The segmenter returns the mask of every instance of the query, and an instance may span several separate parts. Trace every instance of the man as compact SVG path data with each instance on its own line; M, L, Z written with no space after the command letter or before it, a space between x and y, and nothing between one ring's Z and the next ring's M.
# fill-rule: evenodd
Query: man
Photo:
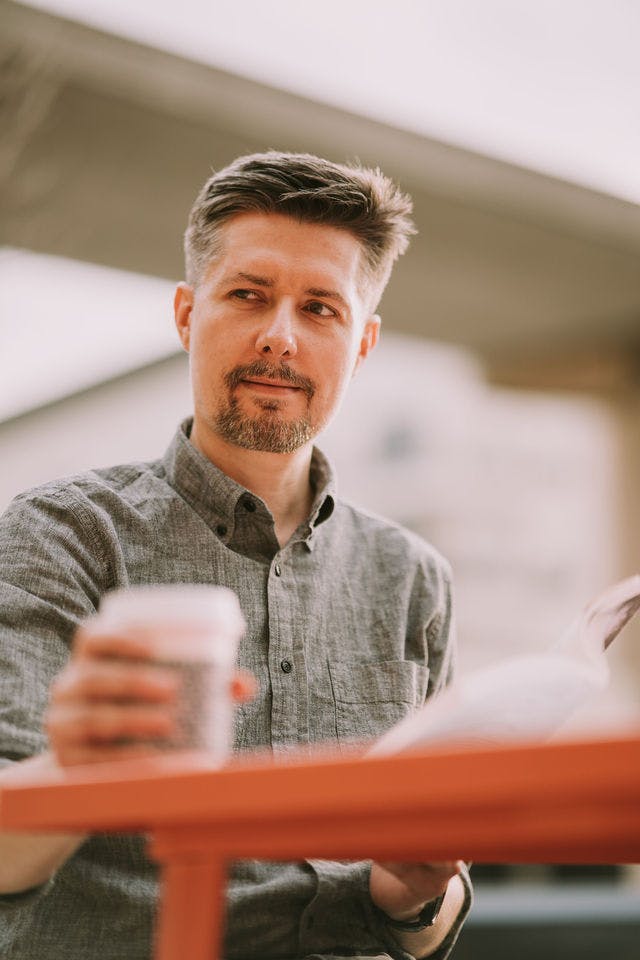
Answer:
M1 775L4 783L35 769L141 754L171 728L174 679L145 661L148 651L120 636L96 636L81 629L107 589L143 583L198 582L223 584L237 591L248 626L238 663L236 750L269 746L277 757L306 743L375 737L448 681L451 671L449 567L430 546L407 532L337 500L329 465L312 441L335 414L350 380L376 343L380 321L375 311L395 259L406 247L412 229L409 199L378 171L338 165L311 156L271 153L240 158L208 180L195 202L185 237L186 279L175 292L177 333L190 356L194 417L182 425L162 461L104 469L47 485L14 500L2 523L0 752L11 764ZM470 890L464 864L338 863L322 861L275 865L251 861L237 864L230 884L225 955L228 960L333 956L447 957L470 903ZM156 879L139 838L4 837L0 849L0 949L5 958L137 960L148 957Z

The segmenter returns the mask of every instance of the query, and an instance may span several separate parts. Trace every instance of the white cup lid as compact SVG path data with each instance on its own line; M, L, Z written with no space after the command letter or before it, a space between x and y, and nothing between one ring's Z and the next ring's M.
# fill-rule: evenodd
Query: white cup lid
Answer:
M101 599L98 617L112 623L125 621L130 626L147 626L155 623L187 625L201 627L214 627L219 630L239 635L244 632L246 625L236 594L224 586L197 584L162 584L158 585L143 585L107 592Z

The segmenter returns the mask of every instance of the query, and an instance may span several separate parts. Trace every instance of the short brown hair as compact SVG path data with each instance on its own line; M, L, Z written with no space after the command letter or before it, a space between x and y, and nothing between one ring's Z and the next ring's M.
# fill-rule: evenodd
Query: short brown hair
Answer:
M199 193L191 210L184 242L187 283L194 285L200 281L209 262L220 250L219 227L240 213L280 213L301 221L343 228L360 241L363 251L363 266L367 280L372 281L379 297L388 279L394 262L407 248L410 235L416 232L411 217L412 199L378 169L367 168L357 164L338 164L312 155L270 151L241 157L209 178Z

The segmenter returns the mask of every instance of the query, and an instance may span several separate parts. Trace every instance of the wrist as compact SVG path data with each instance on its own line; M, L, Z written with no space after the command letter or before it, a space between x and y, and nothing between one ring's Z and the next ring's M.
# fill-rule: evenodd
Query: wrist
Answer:
M437 919L431 926L418 930L399 930L384 923L384 916L379 914L379 919L384 925L389 937L411 956L417 958L431 957L435 953L446 943L447 949L453 945L471 905L471 891L463 877L457 876L452 878L447 887L446 895Z
M402 932L418 932L434 925L438 918L445 897L444 893L424 903L419 909L411 911L399 916L391 916L383 910L377 908L387 926Z

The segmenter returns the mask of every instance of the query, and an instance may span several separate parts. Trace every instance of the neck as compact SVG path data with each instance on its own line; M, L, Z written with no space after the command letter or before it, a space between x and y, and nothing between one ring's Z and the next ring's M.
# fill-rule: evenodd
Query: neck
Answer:
M281 547L286 543L299 524L308 517L311 507L313 492L310 485L310 467L313 444L309 443L289 455L244 449L200 429L194 420L190 438L193 445L229 477L263 500L274 517L276 535Z

